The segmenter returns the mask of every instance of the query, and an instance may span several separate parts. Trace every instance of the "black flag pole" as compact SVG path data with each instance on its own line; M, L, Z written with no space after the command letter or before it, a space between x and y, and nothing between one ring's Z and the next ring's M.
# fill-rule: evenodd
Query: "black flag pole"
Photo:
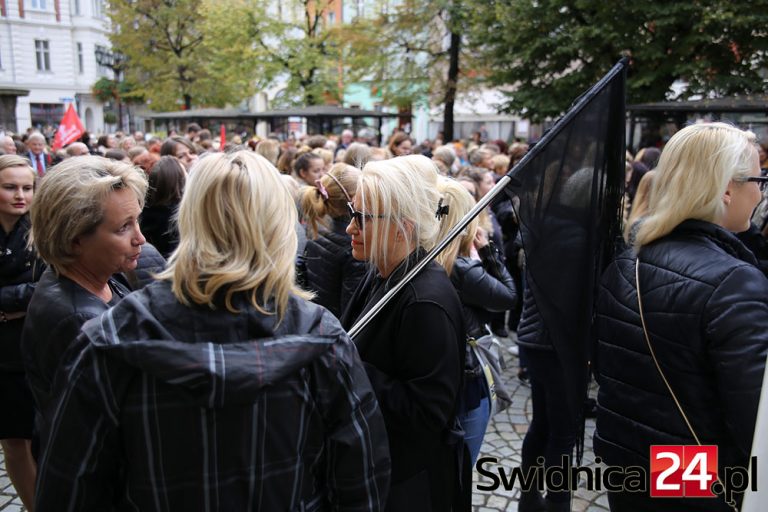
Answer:
M515 186L519 183L515 177L548 146L549 142L556 138L562 131L589 103L592 99L603 91L619 73L624 73L628 58L622 58L603 78L576 100L567 113L558 120L555 124L529 152L479 201L471 211L467 213L435 247L423 258L388 292L361 318L353 325L348 334L353 340L366 327L397 293L413 279L451 243L481 211L493 201L495 197L511 185Z

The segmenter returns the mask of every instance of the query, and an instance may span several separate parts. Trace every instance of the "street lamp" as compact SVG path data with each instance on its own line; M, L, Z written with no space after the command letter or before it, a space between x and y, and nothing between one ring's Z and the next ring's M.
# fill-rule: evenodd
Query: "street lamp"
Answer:
M99 66L111 69L114 75L114 79L118 90L116 97L116 101L118 106L118 129L123 130L122 102L120 95L120 85L122 82L122 72L127 59L125 55L120 52L110 50L100 46L96 46L95 53L96 62Z

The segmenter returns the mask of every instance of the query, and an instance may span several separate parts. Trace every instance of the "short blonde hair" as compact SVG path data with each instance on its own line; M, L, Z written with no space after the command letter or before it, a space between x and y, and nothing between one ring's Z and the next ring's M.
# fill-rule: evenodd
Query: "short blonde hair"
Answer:
M278 160L279 152L279 141L272 139L266 139L259 142L256 146L255 152L265 157L268 161L274 165L276 165Z
M103 222L105 201L113 191L127 188L134 192L139 204L143 208L147 187L147 180L144 172L130 164L97 156L84 156L65 160L50 169L42 179L30 210L31 227L29 243L34 246L41 257L58 272L70 265L77 259L72 246L77 238L91 233Z
M441 177L438 183L438 189L443 199L443 203L449 206L447 215L442 218L437 240L439 241L446 237L449 231L475 206L476 202L467 189L454 179L446 177ZM450 275L457 256L469 256L479 224L479 217L475 217L459 235L437 256L436 260L445 268L446 272Z
M214 298L222 292L227 310L238 313L233 303L234 294L247 293L250 302L260 313L276 315L282 321L291 293L307 299L312 296L296 287L294 264L298 245L296 231L297 214L292 197L275 167L262 156L250 151L242 150L230 153L212 153L200 160L189 178L178 210L179 245L170 258L167 268L157 278L171 281L173 294L184 305L196 304L215 308Z
M376 215L386 215L386 218L371 218L363 221L372 224L362 229L370 228L380 235L372 237L372 246L369 251L371 263L376 266L389 266L387 251L389 230L385 228L389 222L394 222L397 230L402 235L407 245L409 253L419 248L429 250L433 248L437 240L439 225L436 215L440 195L437 189L438 173L436 165L429 159L421 155L409 155L380 161L369 161L363 169L358 192L364 212ZM412 236L407 236L410 229Z
M644 246L668 234L685 219L696 219L716 223L724 216L723 195L731 179L748 176L751 170L755 136L752 132L744 131L725 123L717 122L690 125L676 133L665 146L657 166L649 206L649 213L640 226L636 241L636 248Z

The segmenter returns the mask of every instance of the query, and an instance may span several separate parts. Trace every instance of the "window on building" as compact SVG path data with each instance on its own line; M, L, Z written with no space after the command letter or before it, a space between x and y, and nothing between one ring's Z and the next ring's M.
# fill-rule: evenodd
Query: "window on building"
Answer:
M102 0L92 0L92 5L93 17L100 18L104 17L103 16L103 7Z
M47 6L46 4L46 0L30 0L30 8L32 9L45 10Z
M328 12L327 18L328 20L328 24L329 26L333 26L335 23L335 12Z
M73 11L75 15L81 15L81 13L80 0L73 0Z
M363 17L364 15L364 0L357 0L356 3L356 16L359 17Z
M78 42L76 46L77 48L77 54L78 70L79 74L83 74L84 72L84 66L83 47L82 43Z
M50 62L50 58L49 41L45 40L35 40L35 44L36 64L38 71L51 71Z

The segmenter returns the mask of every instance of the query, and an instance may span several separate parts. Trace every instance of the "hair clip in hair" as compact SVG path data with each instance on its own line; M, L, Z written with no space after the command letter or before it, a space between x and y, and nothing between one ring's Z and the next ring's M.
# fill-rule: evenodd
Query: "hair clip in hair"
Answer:
M328 192L322 183L323 182L319 179L314 181L317 189L318 194L322 196L324 200L328 200L329 196Z
M436 218L440 219L442 217L447 215L449 211L449 205L443 205L443 198L440 198L436 212Z

